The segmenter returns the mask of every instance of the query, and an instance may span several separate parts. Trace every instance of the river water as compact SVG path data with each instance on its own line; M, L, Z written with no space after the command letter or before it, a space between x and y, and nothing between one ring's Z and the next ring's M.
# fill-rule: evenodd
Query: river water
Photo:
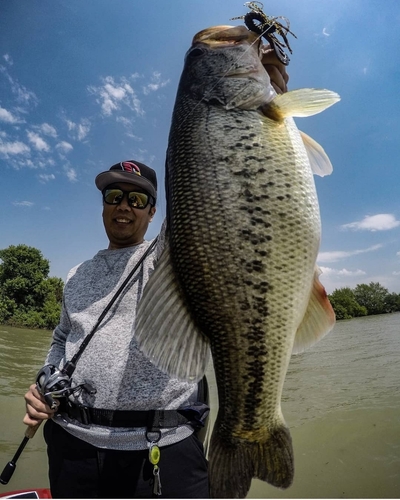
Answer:
M292 358L285 383L282 406L286 421L291 429L295 456L295 481L288 490L282 491L254 479L248 498L400 498L400 313L354 319L339 322L328 336L306 352ZM50 341L51 332L32 330L26 330L0 326L0 470L12 458L22 439L25 427L22 423L24 408L23 396L42 364ZM15 474L8 485L0 487L0 492L33 487L48 487L45 445L40 431L27 445L18 462ZM217 403L216 386L209 372L212 411L211 422L215 419Z

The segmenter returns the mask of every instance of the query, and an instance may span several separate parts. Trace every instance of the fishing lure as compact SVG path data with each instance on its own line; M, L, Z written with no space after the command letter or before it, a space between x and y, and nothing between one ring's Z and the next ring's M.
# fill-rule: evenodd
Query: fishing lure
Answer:
M262 2L253 1L243 4L252 11L244 15L230 19L232 20L243 19L246 26L249 30L254 32L266 39L279 59L284 65L288 65L290 60L288 55L284 52L287 48L292 55L292 50L289 44L287 37L289 33L297 39L296 35L290 31L290 23L288 19L282 16L274 17L267 16L263 11L263 6ZM282 20L287 24L285 25L277 20ZM281 37L283 41L278 40L277 35Z

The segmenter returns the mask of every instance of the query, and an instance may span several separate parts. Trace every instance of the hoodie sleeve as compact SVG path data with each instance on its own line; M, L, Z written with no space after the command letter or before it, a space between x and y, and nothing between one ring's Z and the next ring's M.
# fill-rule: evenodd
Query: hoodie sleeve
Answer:
M56 327L53 332L51 345L44 364L51 364L59 368L61 368L66 363L65 356L65 346L67 337L70 331L71 326L68 315L65 310L64 299L59 323Z
M59 323L53 331L52 340L45 362L45 364L51 364L59 368L63 367L66 361L65 356L66 344L66 340L71 330L71 323L65 304L65 292L64 290L60 319ZM75 266L68 274L66 282L74 275L79 266Z

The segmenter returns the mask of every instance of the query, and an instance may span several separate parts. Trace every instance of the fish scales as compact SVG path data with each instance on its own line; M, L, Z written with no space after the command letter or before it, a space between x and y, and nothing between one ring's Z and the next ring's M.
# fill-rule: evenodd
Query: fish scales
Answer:
M177 109L176 129L172 125L169 161L170 166L168 184L173 192L180 193L173 203L170 226L172 235L171 252L179 272L186 277L182 284L200 328L212 338L213 350L223 349L224 343L229 342L229 367L219 366L226 363L226 356L214 356L214 364L217 377L221 368L224 379L232 380L232 385L246 394L242 415L235 407L235 418L229 422L229 435L237 425L239 435L243 426L251 428L256 420L261 428L265 428L265 411L261 405L254 405L257 395L267 393L269 397L261 399L270 405L269 417L274 419L278 394L275 386L272 399L270 380L283 377L275 371L281 365L282 350L287 351L287 329L293 332L303 316L312 282L301 277L311 275L314 268L319 239L319 215L314 192L306 198L300 194L314 186L311 175L304 177L296 166L296 154L290 154L292 161L281 162L281 150L286 152L290 146L290 141L284 141L285 131L276 125L274 133L267 134L265 122L255 112L241 111L230 114L202 103L198 107L189 132L186 127L180 127L182 113ZM194 151L189 142L182 138L180 131L193 137L206 137ZM188 232L184 219L191 216L197 220ZM224 394L220 394L220 407L225 409ZM222 133L227 122L230 128L230 135ZM183 219L173 216L174 212L185 215ZM201 221L195 218L201 206ZM307 273L298 273L302 267Z
M214 42L194 43L193 54L189 51L177 94L169 140L166 172L168 247L159 269L155 269L149 300L144 293L144 312L163 307L157 297L157 279L167 279L164 271L170 264L171 290L176 286L177 310L184 308L193 327L193 335L210 343L218 389L219 410L210 445L210 479L212 495L216 497L245 497L254 476L279 487L288 487L293 479L293 454L290 435L281 411L280 401L285 377L297 331L306 315L313 289L315 264L320 240L320 216L313 175L304 142L291 116L278 120L273 104L262 113L259 106L275 102L269 79L260 62L257 49L249 46L255 36L236 27L231 46L225 36L221 46ZM174 366L174 350L186 349L191 340L175 323L177 337L185 337L179 348L175 337L170 359L163 367L155 344L144 337L167 338L168 332L158 332L162 325L153 325L149 314L146 320L138 320L138 339L145 352L171 374L180 375L181 366Z

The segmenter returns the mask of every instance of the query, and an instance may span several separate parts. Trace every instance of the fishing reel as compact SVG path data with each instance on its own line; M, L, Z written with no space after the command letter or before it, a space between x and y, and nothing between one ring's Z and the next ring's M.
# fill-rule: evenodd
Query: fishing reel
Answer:
M59 406L57 400L63 397L67 397L71 394L84 389L90 394L95 394L96 390L93 385L87 382L74 387L72 387L72 379L64 370L60 370L55 366L49 364L40 369L36 378L36 387L40 394L44 396L46 402L53 411Z

